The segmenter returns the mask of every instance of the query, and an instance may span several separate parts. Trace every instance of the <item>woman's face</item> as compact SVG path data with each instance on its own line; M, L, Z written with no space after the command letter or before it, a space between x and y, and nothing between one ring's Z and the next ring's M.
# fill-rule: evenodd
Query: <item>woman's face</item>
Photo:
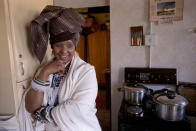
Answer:
M72 59L73 56L75 52L75 47L72 41L70 40L66 41L64 41L55 43L53 46L53 51L54 55L57 59L61 60L65 63Z

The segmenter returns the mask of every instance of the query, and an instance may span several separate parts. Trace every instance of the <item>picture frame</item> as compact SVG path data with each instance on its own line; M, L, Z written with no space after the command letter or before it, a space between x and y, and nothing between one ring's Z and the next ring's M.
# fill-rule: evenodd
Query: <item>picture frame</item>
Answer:
M149 21L156 22L160 19L168 18L172 18L173 21L178 21L183 20L183 12L184 4L184 0L149 0Z

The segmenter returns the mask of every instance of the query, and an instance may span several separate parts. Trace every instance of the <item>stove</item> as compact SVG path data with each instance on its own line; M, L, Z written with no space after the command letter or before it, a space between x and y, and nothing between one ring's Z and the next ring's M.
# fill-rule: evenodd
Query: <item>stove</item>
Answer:
M143 104L138 106L134 105L132 105L124 100L123 98L121 105L118 115L118 130L121 131L172 131L176 130L181 131L191 131L191 124L189 119L185 116L183 120L174 122L168 121L163 120L157 117L153 108L147 108L146 103L149 102L148 98L148 94L147 94L143 101ZM128 87L134 86L139 84L142 85L146 85L144 86L154 91L160 90L166 88L170 90L175 91L177 82L176 81L176 69L160 68L130 68L126 67L125 70L125 81L124 85Z

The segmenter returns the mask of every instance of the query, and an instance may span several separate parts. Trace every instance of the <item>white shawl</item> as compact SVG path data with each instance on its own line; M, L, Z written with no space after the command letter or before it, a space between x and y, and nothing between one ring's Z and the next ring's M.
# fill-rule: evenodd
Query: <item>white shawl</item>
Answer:
M51 113L57 126L53 124L42 124L39 122L32 122L32 119L30 115L25 108L25 100L23 96L23 98L21 106L19 110L18 117L21 131L31 131L36 130L34 131L47 130L51 130L74 131L101 131L101 129L98 121L96 115L95 98L96 100L98 89L96 75L94 68L94 67L80 59L76 52L73 57L69 71L67 75L64 83L59 95L59 104L54 108L53 109ZM47 101L47 93L44 93L44 96L43 105L46 105ZM52 75L48 77L51 82L52 79Z

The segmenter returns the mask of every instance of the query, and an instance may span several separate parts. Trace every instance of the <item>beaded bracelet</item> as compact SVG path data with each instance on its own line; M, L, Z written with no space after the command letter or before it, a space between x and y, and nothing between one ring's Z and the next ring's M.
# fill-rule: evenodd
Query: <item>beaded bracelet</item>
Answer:
M35 113L36 118L39 122L44 123L48 123L48 121L43 119L40 114L41 114L41 113L45 108L46 107L42 107L37 111Z
M51 109L54 107L52 106L47 106L45 110L45 118L48 122L53 123L55 121L51 119L50 115Z
M47 86L51 83L48 81L42 81L40 80L36 77L34 77L34 81L35 81L39 84Z
M48 90L46 89L50 86L50 82L48 81L44 82L40 80L35 77L32 81L31 84L31 88L35 90L35 91L39 91L44 92L46 90Z
M50 115L51 109L52 111L53 106L49 106L45 107L43 105L40 109L35 112L36 119L40 122L43 123L48 123L48 122L52 123L55 121L51 119ZM44 120L43 118L44 116Z

